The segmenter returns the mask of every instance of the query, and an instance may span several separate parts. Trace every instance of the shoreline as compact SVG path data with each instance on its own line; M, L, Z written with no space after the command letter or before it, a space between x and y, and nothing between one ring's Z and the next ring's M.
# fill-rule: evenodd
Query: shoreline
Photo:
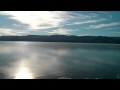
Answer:
M119 45L120 43L100 43L102 42L98 43L100 42L96 43L89 42L91 43L85 42L64 42L60 41L62 42L49 41L13 41L7 40L9 41L5 40L7 41L0 41L1 42L39 42L52 43L69 43L73 44L71 43L80 44L114 44Z

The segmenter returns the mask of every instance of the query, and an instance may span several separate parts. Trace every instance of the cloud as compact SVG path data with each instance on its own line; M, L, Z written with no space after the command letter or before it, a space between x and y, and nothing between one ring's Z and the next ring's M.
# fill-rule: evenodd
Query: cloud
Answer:
M74 29L74 31L77 31L81 29L79 29Z
M19 21L24 24L26 24L30 25L28 29L43 29L48 28L59 27L61 23L66 21L67 20L68 12L64 11L1 11L0 14L3 15L9 15L13 16L8 18ZM48 25L43 25L43 24L47 24Z
M90 25L90 28L97 29L107 27L120 25L120 22L111 22L113 23L106 24L102 24L94 25Z
M120 32L110 32L112 33L116 33L120 34Z
M21 26L18 24L12 24L15 26Z
M76 18L80 18L87 19L93 17L88 15L77 13L73 13L73 11L69 12L63 11L0 11L0 15L4 16L2 18L5 16L7 17L5 19L4 17L4 22L5 20L4 24L2 21L2 24L6 26L8 28L17 30L21 29L19 30L25 30L23 29L30 30L40 30L53 28L60 27L63 25L65 25L65 23L67 20L71 20L72 18L72 20ZM2 28L4 28L3 26ZM7 18L7 21L6 19Z
M100 13L107 14L109 14L105 11L100 11Z
M112 15L109 15L110 18L112 18Z
M1 15L1 11L0 13L0 28L6 28L18 30L20 29L21 30L27 29L29 26L28 24L24 24L17 20L11 19L12 16L10 15Z
M54 34L70 34L68 33L72 31L73 30L61 29L56 29L58 30L53 30L50 32L47 33Z
M21 35L29 33L28 32L20 30L16 30L18 31L12 29L0 28L0 36L7 35Z
M95 23L100 22L105 20L109 20L107 19L102 19L98 20L89 20L81 22L75 22L71 24L66 24L69 25L77 25L90 23Z
M106 15L110 18L112 18L112 14L111 16L108 12L101 11L99 12Z
M86 29L90 29L92 28L86 27L82 27L81 28Z
M98 19L99 17L98 16L100 15L93 13L89 12L89 14L88 16L88 12L82 11L68 11L67 13L67 17L65 17L68 22L70 20L72 22L80 20L85 20L94 19Z
M104 30L111 30L118 29L120 27L117 27L113 28L107 28Z
M79 36L90 36L92 34L82 34L80 35L76 35Z

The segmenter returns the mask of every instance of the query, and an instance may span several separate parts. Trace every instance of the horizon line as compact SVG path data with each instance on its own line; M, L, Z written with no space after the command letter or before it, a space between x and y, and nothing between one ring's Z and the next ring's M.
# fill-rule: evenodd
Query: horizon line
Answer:
M57 34L51 35L36 35L32 34L34 35L1 35L4 36L76 36L80 37L85 36L89 36L98 37L96 36L101 37L120 37L120 36L108 36L96 35L61 35ZM1 37L1 36L0 35L0 37Z

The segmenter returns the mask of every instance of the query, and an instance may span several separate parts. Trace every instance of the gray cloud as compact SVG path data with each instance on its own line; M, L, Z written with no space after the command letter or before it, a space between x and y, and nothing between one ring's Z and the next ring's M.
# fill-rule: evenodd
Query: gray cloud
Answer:
M41 28L39 29L45 29L49 28L53 28L56 27L49 23L42 23L39 25L37 26Z

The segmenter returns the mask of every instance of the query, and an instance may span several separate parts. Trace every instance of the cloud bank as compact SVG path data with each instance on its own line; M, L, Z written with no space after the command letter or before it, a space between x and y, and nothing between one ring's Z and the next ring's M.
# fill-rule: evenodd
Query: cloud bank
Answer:
M120 17L120 12L108 12L94 11L96 12L90 11L91 12L85 11L0 11L0 35L30 35L28 34L42 35L61 34L66 35L64 34L77 35L83 35L87 34L96 35L102 34L100 35L111 35L110 33L112 30L117 31L119 31L120 22L119 15ZM103 31L104 29L104 33Z
M15 20L19 21L24 24L28 24L29 26L28 30L29 29L34 29L32 30L37 29L44 29L48 28L59 27L62 22L66 22L65 21L67 18L67 12L63 11L65 12L61 11L1 11L0 14L5 15L9 15L13 16L9 18Z

